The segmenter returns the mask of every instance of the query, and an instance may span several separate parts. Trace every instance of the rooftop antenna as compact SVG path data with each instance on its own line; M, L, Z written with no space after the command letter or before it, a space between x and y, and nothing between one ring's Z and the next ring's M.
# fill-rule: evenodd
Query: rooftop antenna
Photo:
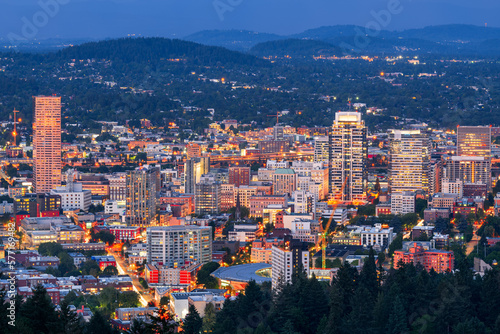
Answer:
M353 110L352 109L351 99L349 96L348 101L349 111Z

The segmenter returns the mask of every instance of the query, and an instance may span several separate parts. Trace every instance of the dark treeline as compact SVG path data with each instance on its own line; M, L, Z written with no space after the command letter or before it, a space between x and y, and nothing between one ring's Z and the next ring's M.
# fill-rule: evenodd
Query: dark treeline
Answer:
M307 279L304 274L295 275L292 284L282 286L280 292L273 296L268 288L259 286L254 283L249 284L244 295L240 295L235 301L226 301L222 310L218 314L212 331L217 334L236 333L309 333L313 334L376 333L498 333L500 329L500 273L497 269L490 271L483 277L474 274L465 261L460 264L456 273L438 274L434 272L429 273L420 266L406 265L397 270L386 272L376 267L372 251L370 258L360 272L347 264L341 267L330 286L313 278Z

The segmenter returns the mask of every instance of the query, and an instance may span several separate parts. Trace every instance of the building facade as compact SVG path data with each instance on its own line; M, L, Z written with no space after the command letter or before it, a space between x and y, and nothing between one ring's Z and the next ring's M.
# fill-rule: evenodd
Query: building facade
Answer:
M392 192L398 192L424 190L427 194L430 190L431 171L430 158L430 151L431 147L428 135L418 130L391 130L389 133L390 144L389 165L389 187Z
M157 205L156 196L157 191L156 187L157 183L157 178L159 174L159 168L149 166L145 166L135 170L127 172L126 181L127 186L126 209L126 220L128 225L146 227L155 223L156 209Z
M191 225L187 226L151 227L147 229L147 245L148 249L147 254L148 263L156 262L161 265L172 267L177 267L185 264L186 261L203 264L212 260L212 236L211 227L203 227Z
M366 163L367 155L366 127L361 118L361 114L356 112L337 112L335 116L335 121L332 127L329 138L329 191L330 197L344 201L348 201L365 200L366 196L365 192L367 179ZM340 192L345 181L344 192Z
M47 193L61 185L61 97L51 96L38 96L33 98L34 105L33 134L33 167L34 187L35 193Z

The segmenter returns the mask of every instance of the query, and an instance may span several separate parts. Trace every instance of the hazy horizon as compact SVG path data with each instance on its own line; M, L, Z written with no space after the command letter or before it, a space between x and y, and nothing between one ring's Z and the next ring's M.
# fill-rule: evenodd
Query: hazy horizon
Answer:
M99 39L123 37L130 35L155 36L174 38L182 38L194 33L205 30L245 30L283 35L288 35L323 26L346 25L350 24L364 26L377 22L374 13L387 12L389 8L395 8L388 18L384 17L380 25L383 30L399 30L449 24L469 24L479 26L500 27L500 18L497 14L500 9L500 3L486 0L479 0L472 3L466 0L359 0L343 3L333 3L329 0L309 0L308 2L296 0L186 0L181 3L169 0L27 0L22 3L16 0L0 0L3 10L0 14L0 38L6 38L10 35L24 36L28 39L49 39L53 38L72 39ZM36 29L25 28L30 25Z

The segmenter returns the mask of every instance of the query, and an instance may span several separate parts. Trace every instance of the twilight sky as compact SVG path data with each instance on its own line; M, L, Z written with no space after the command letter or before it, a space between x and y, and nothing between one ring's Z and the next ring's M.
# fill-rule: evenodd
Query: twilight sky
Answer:
M374 20L372 13L387 9L393 2L400 2L401 13L392 15L385 29L394 30L444 24L459 23L500 27L500 1L496 0L302 0L0 0L0 38L6 38L10 34L40 39L53 38L96 38L119 37L135 34L147 36L182 37L201 30L212 29L241 29L281 34L286 35L326 25L353 24L364 26Z

